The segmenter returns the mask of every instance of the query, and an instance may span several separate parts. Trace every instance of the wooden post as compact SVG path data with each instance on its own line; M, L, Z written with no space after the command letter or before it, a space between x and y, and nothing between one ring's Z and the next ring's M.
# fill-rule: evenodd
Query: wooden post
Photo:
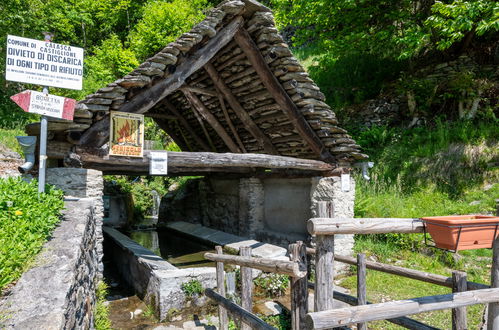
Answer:
M306 315L308 311L308 281L306 276L301 278L291 277L291 307L292 329L294 330L305 329L305 325ZM302 264L303 269L307 269L306 245L301 241L294 244L290 244L288 249L291 261L298 262Z
M223 262L217 262L216 265L217 288L219 295L225 298L226 296L225 289L225 285L224 266ZM228 323L227 310L219 304L219 314L220 330L228 330ZM222 248L220 245L215 247L217 254L223 254Z
M365 254L357 254L357 293L358 305L363 305L367 304L366 287L366 263ZM357 323L357 330L367 330L367 323Z
M452 330L463 330L467 329L467 322L466 307L461 307L452 309ZM461 292L467 292L467 276L465 272L457 271L453 271L452 273L453 285L453 289L452 287L454 293Z
M499 288L499 236L493 241L493 252L491 272L491 288ZM495 302L488 305L488 311L487 330L499 330L499 302Z
M253 283L252 278L252 269L248 267L241 267L241 307L250 313L252 312L252 287ZM240 255L243 256L247 256L247 257L251 256L251 247L240 247ZM244 323L240 326L242 330L249 330L252 328L248 325Z

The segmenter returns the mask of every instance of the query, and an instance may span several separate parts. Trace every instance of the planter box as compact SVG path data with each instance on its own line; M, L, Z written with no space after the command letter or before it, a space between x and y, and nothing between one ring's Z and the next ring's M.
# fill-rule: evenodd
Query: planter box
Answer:
M494 240L499 233L499 217L478 215L465 215L461 216L449 216L427 217L421 218L425 224L425 229L431 236L435 243L436 247L453 251L484 248L491 248Z

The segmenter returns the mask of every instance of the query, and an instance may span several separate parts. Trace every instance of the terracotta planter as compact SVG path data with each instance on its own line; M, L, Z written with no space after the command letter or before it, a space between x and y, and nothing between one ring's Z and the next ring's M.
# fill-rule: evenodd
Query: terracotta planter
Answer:
M499 233L499 217L478 215L465 215L461 216L447 216L427 217L421 218L425 223L426 232L430 234L435 243L436 247L453 251L484 248L491 248L494 240Z

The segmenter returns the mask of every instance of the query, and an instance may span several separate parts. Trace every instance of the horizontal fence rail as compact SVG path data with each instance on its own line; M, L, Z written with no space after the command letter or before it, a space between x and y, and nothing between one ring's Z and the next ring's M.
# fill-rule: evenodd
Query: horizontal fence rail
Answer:
M313 218L307 221L308 232L312 235L323 235L346 234L370 234L393 233L424 233L424 225L423 221L417 218Z
M442 286L452 288L453 283L452 278L441 275L406 268L377 262L366 261L366 268L374 270L417 280ZM341 255L335 255L334 258L337 261L352 265L356 265L357 263L355 258ZM468 281L467 286L468 290L477 290L490 288L490 286L485 284ZM307 248L307 254L315 254L315 249L311 248Z
M271 259L228 255L223 255L211 253L205 253L204 258L212 261L228 263L244 267L248 267L258 269L263 271L286 275L297 278L302 278L306 276L307 272L306 265L298 262L287 261Z
M471 305L499 302L499 288L493 289L486 289L442 295L431 296L367 305L343 308L317 312L307 314L306 322L307 324L307 329L326 329L358 323L372 321L389 319L408 315L467 306Z
M205 295L209 298L213 300L218 304L222 306L228 311L230 312L233 317L251 327L251 329L268 330L276 330L276 328L272 327L262 320L255 315L247 311L241 307L220 295L214 291L210 289L205 289Z
M385 320L386 321L403 327L408 329L427 330L438 330L440 329L425 324L419 321L403 316ZM335 290L333 295L334 299L348 304L354 306L358 306L358 300L356 297L336 291ZM308 287L313 290L315 287L314 283L308 281ZM367 302L367 305L371 305L371 302Z

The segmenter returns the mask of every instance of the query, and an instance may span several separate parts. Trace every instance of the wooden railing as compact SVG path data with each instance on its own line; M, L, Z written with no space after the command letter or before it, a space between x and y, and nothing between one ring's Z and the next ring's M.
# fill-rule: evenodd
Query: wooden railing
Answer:
M465 306L480 304L489 304L488 319L488 329L499 329L499 238L494 243L494 247L491 277L492 288L484 284L466 281L466 273L454 271L451 278L440 275L374 262L366 262L364 255L359 255L357 260L350 257L334 255L334 234L406 233L423 232L422 222L418 219L358 219L317 218L309 220L307 225L310 235L316 235L316 250L308 249L309 254L315 254L316 266L315 296L315 312L307 314L306 329L326 329L358 323L358 329L365 329L365 322L377 320L387 320L410 329L435 329L406 317L408 315L444 309L452 309L452 329L467 329L466 311ZM453 294L423 297L377 304L369 304L365 299L365 268L367 268L452 288ZM343 301L360 306L336 309L329 303L340 296L334 290L332 278L334 271L334 260L354 265L358 267L358 298L344 295Z
M291 307L292 329L296 330L301 329L305 329L306 313L308 312L308 304L307 267L306 246L301 242L289 245L289 249L290 261L261 258L257 258L251 257L251 247L240 247L240 256L230 255L224 255L220 246L216 247L216 253L205 253L205 258L216 262L217 292L210 289L205 289L205 294L219 305L219 313L220 329L224 330L228 329L228 323L227 310L236 319L242 322L242 329L276 329L269 325L252 313L252 269L256 269L277 274L286 275L291 277ZM241 307L226 298L225 289L225 282L224 263L241 266Z

